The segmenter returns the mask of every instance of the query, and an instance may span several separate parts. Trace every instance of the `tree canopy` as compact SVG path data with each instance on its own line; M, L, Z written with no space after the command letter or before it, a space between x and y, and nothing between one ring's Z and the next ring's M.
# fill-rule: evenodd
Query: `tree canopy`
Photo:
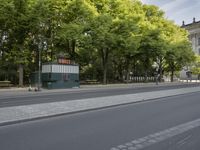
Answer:
M105 84L108 82L120 82L129 79L130 74L133 76L153 76L155 71L152 64L157 63L158 67L158 72L161 76L166 72L170 72L172 82L174 72L180 70L194 59L194 55L188 38L188 33L183 29L165 18L164 12L155 6L142 4L139 0L47 0L0 0L0 80L10 80L15 84L23 84L22 79L28 84L30 74L38 69L39 50L42 50L42 63L56 61L58 56L62 55L80 65L80 73L81 80L92 79L98 80Z

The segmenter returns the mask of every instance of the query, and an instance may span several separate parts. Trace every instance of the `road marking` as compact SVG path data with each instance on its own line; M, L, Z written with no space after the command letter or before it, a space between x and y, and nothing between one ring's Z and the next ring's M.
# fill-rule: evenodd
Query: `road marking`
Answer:
M200 119L199 119L179 125L162 131L152 134L149 135L142 138L136 139L121 145L114 147L113 147L109 150L139 150L159 142L163 141L172 137L183 133L200 126Z
M188 143L188 142L192 137L192 135L190 135L188 136L183 139L182 139L176 143L178 147L180 147L187 143Z

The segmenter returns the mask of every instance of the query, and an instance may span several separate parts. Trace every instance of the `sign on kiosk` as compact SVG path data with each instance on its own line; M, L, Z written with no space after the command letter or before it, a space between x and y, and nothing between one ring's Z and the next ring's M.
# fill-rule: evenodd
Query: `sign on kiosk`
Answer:
M64 58L58 58L58 64L71 64L71 60Z

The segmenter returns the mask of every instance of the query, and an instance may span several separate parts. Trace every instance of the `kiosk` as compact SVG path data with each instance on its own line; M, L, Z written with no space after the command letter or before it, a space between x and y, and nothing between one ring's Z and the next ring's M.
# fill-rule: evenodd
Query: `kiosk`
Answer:
M42 65L42 86L43 88L52 89L69 88L79 88L80 84L79 83L79 66L77 65L70 64L48 63Z

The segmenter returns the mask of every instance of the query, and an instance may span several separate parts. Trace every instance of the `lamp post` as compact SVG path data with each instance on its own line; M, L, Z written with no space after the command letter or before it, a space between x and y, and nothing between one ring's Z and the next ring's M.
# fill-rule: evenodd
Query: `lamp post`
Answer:
M38 91L41 91L41 56L42 44L42 40L40 37L40 41L38 47L39 56L38 67Z
M38 89L36 90L41 91L41 52L43 48L44 44L43 41L44 43L43 39L44 40L42 33L43 30L45 26L45 24L41 22L39 26L40 26L38 38L39 42L38 40L38 51L39 55L38 66L38 88L37 86Z

